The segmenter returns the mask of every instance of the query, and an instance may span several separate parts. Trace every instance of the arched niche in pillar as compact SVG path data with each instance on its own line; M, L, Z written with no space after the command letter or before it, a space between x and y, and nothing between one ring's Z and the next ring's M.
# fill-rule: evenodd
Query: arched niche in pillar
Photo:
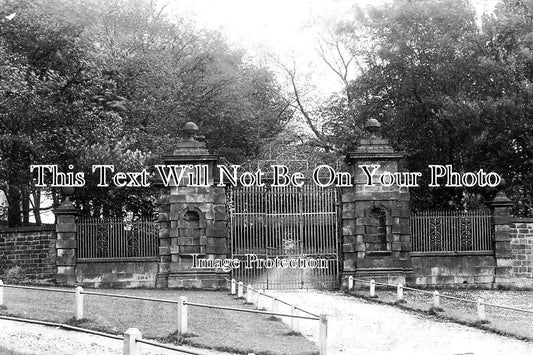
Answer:
M205 254L206 236L206 222L204 214L197 208L193 206L188 206L181 211L179 215L178 226L178 239L177 243L179 246L179 252L181 255L186 254Z
M364 240L366 245L367 252L377 251L378 252L391 251L391 244L392 240L391 231L391 224L390 211L385 207L381 205L375 205L366 210L365 236Z

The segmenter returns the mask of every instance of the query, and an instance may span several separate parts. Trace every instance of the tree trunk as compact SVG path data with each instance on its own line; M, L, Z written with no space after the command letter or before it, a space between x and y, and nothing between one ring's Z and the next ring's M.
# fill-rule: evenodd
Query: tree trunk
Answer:
M41 196L41 189L36 187L33 193L33 212L35 219L36 225L40 226L41 224L42 226L42 222L40 214Z
M20 189L16 186L10 184L7 197L8 203L8 227L19 227L22 223L20 209L21 196Z
M22 205L22 213L23 225L27 226L31 222L29 222L30 202L30 195L27 187L23 187L21 195Z

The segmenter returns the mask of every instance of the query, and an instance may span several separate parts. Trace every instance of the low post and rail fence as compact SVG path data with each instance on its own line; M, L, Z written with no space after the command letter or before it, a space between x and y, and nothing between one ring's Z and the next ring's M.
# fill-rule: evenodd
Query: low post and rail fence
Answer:
M441 298L449 299L476 305L477 319L482 322L488 322L485 308L486 306L504 309L524 313L533 314L533 310L526 309L503 305L485 302L483 298L479 298L476 300L472 300L439 293L437 290L433 291L428 291L410 287L408 287L400 283L396 285L392 284L377 282L374 280L356 279L349 275L348 284L348 290L350 291L354 290L354 282L364 283L369 285L369 293L372 298L377 297L375 293L375 286L377 285L386 287L396 289L396 302L401 303L405 302L404 297L404 290L406 290L431 295L432 299L432 307L437 310L441 309Z
M262 290L256 290L250 285L245 286L242 281L238 282L234 279L226 281L230 282L230 295L235 295L239 299L245 299L247 304L255 304L258 310L248 310L257 313L267 314L280 317L283 321L284 317L291 318L288 324L293 331L300 332L301 330L299 319L318 321L318 332L319 354L323 355L327 354L327 337L328 319L326 314L315 314L304 309L296 305L289 303L274 296L269 295ZM280 303L290 308L290 314L280 312ZM271 312L262 310L270 307ZM244 289L246 289L246 297L244 297ZM269 298L270 304L266 303Z
M248 302L256 304L258 309L238 308L205 304L188 301L186 297L180 296L178 300L165 299L99 292L85 291L80 285L73 289L39 287L18 285L12 285L4 284L0 279L0 307L4 305L4 288L15 288L73 294L73 316L76 321L84 318L84 295L140 300L176 304L177 308L177 330L180 335L188 332L188 306L194 307L260 314L277 317L291 318L290 327L295 331L299 330L299 319L318 321L319 327L319 355L327 355L327 316L323 314L317 315L290 304L275 297L268 295L261 291L254 290L249 284L246 288L246 299L251 300L252 293L256 294L255 302ZM87 331L94 334L112 337L124 341L124 354L131 355L140 353L138 342L190 354L196 353L142 339L140 331L135 328L130 328L124 333L124 337L93 331ZM242 282L238 284L238 290L232 286L237 284L233 279L230 294L235 295L236 291L239 298L244 298L244 286ZM279 302L291 307L291 314L283 313L279 311ZM265 298L270 298L272 311L264 310L262 306ZM2 319L21 320L18 318L1 316ZM50 325L50 322L32 321L36 323L40 322L45 325ZM70 328L84 329L65 325ZM52 323L55 325L64 326L58 323Z
M201 353L179 348L171 345L159 343L142 338L141 332L136 328L130 328L126 330L122 336L93 330L60 323L14 317L6 316L0 316L0 319L40 325L51 326L68 330L73 330L116 340L122 341L123 345L123 355L142 355L140 344L146 344L155 347L175 351L181 354L202 355Z

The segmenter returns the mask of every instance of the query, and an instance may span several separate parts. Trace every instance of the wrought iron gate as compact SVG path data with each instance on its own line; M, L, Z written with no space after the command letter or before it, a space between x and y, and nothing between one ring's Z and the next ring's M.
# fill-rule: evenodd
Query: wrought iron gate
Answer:
M335 188L322 188L313 184L300 187L237 187L229 190L231 225L231 242L232 258L241 260L240 267L232 270L233 278L256 287L267 289L334 288L338 286L339 263L338 254L337 195Z

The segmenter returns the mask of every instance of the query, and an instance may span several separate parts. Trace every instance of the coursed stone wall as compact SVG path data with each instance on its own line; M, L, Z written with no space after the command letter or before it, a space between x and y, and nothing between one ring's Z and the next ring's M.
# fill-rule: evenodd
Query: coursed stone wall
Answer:
M533 278L533 219L514 219L510 231L511 238L512 268L515 277Z
M25 227L0 230L0 278L5 282L54 283L56 275L56 239L55 226L30 227Z
M493 254L487 253L464 252L461 254L450 252L438 255L429 253L412 253L411 258L415 276L415 280L414 285L421 287L479 287L492 288L495 278L496 260Z

